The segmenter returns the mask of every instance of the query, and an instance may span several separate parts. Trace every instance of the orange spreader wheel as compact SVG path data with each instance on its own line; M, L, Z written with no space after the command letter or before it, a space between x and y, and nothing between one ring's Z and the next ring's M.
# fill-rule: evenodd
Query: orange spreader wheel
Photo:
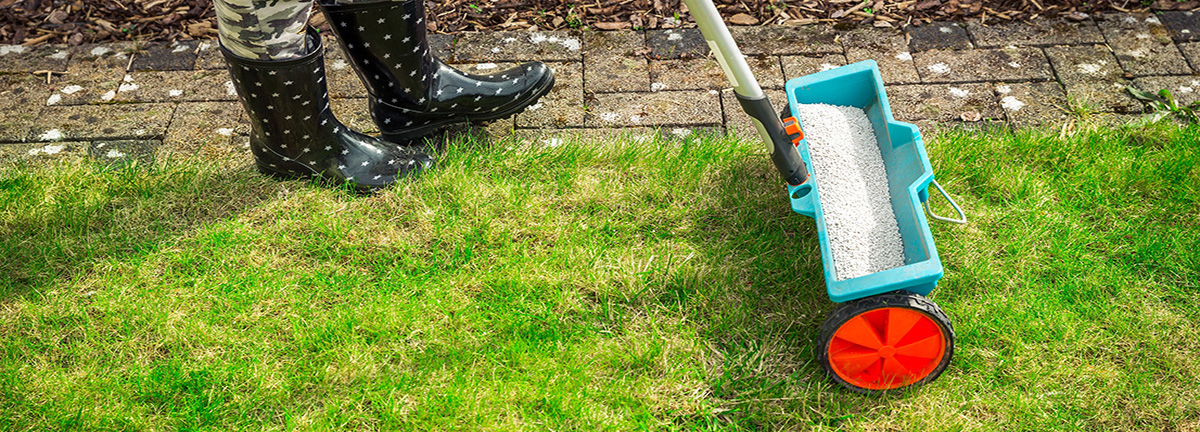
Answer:
M894 292L845 303L832 313L821 326L819 359L824 369L840 384L855 391L866 392L892 390L926 383L938 377L949 363L953 350L953 329L947 316L932 302L922 296L906 292Z

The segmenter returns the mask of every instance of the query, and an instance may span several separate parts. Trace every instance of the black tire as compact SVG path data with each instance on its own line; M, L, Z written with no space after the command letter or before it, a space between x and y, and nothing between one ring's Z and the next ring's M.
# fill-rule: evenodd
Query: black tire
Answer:
M835 382L852 391L867 394L901 391L914 388L932 381L939 377L949 364L954 351L954 332L950 319L935 303L920 295L905 291L896 291L847 302L840 305L829 314L820 327L818 334L817 359L823 369ZM864 314L886 308L898 308L918 312L930 321L920 321L908 331L915 329L917 324L926 327L933 324L940 328L942 340L942 348L940 357L930 357L922 363L924 367L914 374L921 377L911 382L895 385L895 379L888 380L887 388L871 388L860 381L844 377L836 370L830 359L830 347L834 340L835 335L849 320ZM889 351L886 357L880 357L879 364L882 370L885 359L891 359L898 354L895 348L888 345ZM850 342L839 342L839 347L850 345L859 346ZM899 312L888 311L888 318ZM893 366L905 363L897 359ZM873 327L877 334L881 331L877 327ZM877 318L880 314L873 314L871 318ZM928 336L925 340L929 340L934 336Z

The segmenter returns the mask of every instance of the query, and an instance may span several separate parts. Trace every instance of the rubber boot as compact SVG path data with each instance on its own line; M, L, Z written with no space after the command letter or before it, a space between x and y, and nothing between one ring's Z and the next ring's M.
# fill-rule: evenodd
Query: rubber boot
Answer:
M307 54L300 59L277 61L251 60L235 56L222 45L222 51L228 63L232 79L251 122L250 146L259 170L266 174L287 178L317 177L336 184L351 183L358 191L371 190L387 186L399 179L430 168L433 164L433 158L413 147L399 145L353 131L337 120L331 111L325 81L323 52L320 37L309 27L307 35Z
M543 63L531 62L487 76L467 74L448 66L433 56L429 49L426 33L424 1L419 0L340 4L333 0L319 0L318 5L323 11L353 66L369 91L371 113L384 138L395 141L411 140L431 133L440 127L467 122L475 123L507 117L522 111L551 89L554 83L553 71Z

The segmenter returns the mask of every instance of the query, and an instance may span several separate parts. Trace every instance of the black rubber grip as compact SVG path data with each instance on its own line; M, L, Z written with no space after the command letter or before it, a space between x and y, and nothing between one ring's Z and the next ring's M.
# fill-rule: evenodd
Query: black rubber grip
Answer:
M743 110L751 117L759 121L767 131L774 147L772 154L772 160L778 171L788 184L794 186L804 183L807 179L808 175L806 167L788 135L785 131L782 123L770 102L765 95L756 99L748 98L734 92Z

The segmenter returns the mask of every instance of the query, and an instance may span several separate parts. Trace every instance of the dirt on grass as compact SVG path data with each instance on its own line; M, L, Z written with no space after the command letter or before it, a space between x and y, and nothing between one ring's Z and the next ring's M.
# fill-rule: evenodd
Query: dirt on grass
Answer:
M1199 0L1102 0L1091 2L1079 0L714 0L730 25L802 25L823 22L895 27L950 20L974 20L986 23L1054 16L1083 20L1090 14L1109 11L1184 10L1200 9ZM0 0L0 43L34 45L46 43L78 44L126 40L159 41L214 38L216 33L213 3L209 0ZM491 30L549 30L587 27L600 30L673 28L694 26L681 0L598 0L588 3L559 0L448 0L427 3L430 30L439 33ZM313 20L319 27L325 23L316 13Z

